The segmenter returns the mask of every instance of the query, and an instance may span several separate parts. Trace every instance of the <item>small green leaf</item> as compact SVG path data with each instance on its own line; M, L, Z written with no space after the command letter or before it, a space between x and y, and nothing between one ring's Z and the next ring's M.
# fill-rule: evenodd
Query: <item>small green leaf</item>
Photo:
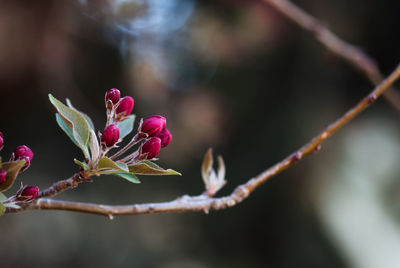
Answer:
M127 165L124 163L117 163L107 157L104 157L99 160L99 161L97 169L101 174L107 174L102 171L104 171L117 170L118 172L129 173L129 169Z
M96 135L93 129L91 129L90 132L90 141L89 146L91 154L91 158L93 162L94 161L98 159L100 155L100 146Z
M49 98L51 102L56 109L59 113L65 123L71 128L73 136L80 146L79 146L84 152L86 158L87 154L87 150L90 134L89 125L87 121L83 115L79 112L75 110L70 108L55 98L49 93Z
M25 164L25 160L18 160L20 161L16 161L4 162L1 168L7 172L6 179L1 185L0 183L0 192L7 190L12 186L16 179L20 171L24 166Z
M1 203L0 204L0 216L4 215L4 214L6 210L5 206Z
M165 170L151 161L143 161L130 165L129 166L129 171L137 175L181 175L180 173L174 170L170 169Z
M89 168L87 164L76 159L74 159L74 161L77 165L81 166L84 170L88 170Z
M206 183L208 177L209 177L212 170L213 163L212 148L209 148L206 153L203 160L201 170L202 177L205 183Z
M140 180L132 173L116 173L115 175L119 176L119 177L123 178L128 181L132 183L138 184L139 182L140 184Z
M0 192L0 202L3 202L7 200L8 199L4 194Z
M132 132L135 119L135 115L130 115L128 118L118 123L117 124L118 127L120 132L120 139L122 139L128 135Z

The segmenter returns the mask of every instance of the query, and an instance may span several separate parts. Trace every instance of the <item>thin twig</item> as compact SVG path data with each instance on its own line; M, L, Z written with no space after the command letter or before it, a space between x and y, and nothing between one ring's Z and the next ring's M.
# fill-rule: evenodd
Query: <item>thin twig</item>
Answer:
M51 209L52 210L65 210L105 215L111 218L115 215L128 215L156 213L177 212L202 211L207 212L211 210L219 210L231 207L241 202L245 199L257 188L268 180L296 163L308 155L318 151L323 141L324 141L369 106L400 77L400 63L389 77L380 83L370 94L365 97L355 106L349 110L341 117L330 125L318 135L309 142L294 153L250 180L246 183L237 187L230 196L218 198L213 198L203 195L191 197L185 196L169 202L115 206L65 201L40 198L20 208L7 208L7 213L29 210Z
M374 60L357 47L348 43L336 35L326 27L318 20L294 4L287 0L262 0L273 7L279 12L306 30L312 33L317 40L330 51L336 55L344 59L351 64L358 70L365 75L374 86L378 85L384 78ZM400 94L393 88L389 88L389 90L385 92L384 97L396 110L400 112Z

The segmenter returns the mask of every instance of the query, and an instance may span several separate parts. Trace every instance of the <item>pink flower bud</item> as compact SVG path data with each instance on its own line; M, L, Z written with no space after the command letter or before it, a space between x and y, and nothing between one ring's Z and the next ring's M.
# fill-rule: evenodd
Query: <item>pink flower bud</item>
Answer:
M0 150L2 150L4 143L3 134L0 130Z
M39 192L39 188L36 186L24 186L19 192L17 195L18 195L19 202L20 201L30 201L36 198Z
M172 136L170 132L167 128L164 128L156 137L160 138L161 140L161 147L163 148L167 146L171 142L172 138Z
M148 118L144 121L140 129L140 132L145 133L150 137L153 137L159 134L166 126L166 118L162 116L158 115L156 115Z
M104 143L107 147L111 147L115 145L118 141L120 136L120 132L119 129L116 124L112 124L107 127L102 134L101 139L102 143Z
M123 98L122 98L116 110L116 114L119 115L126 116L130 115L133 109L134 105L134 100L132 97L128 96Z
M0 184L4 183L6 179L7 172L6 171L1 169L0 172Z
M20 160L24 159L26 163L25 164L24 168L28 168L29 167L34 156L33 151L32 153L31 149L24 145L20 145L22 146L18 146L14 149L13 156L13 160Z
M147 153L147 155L146 159L150 159L155 158L158 154L160 150L161 146L161 139L157 137L154 137L144 143L141 148L141 155L143 155Z
M114 105L117 104L120 99L120 91L118 89L114 88L113 88L106 92L105 98L106 104L109 101L111 101Z

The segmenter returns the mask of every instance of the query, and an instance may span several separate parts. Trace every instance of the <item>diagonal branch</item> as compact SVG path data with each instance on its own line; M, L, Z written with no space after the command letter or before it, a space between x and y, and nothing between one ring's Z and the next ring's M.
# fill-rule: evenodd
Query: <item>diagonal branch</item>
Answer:
M86 181L90 181L90 178L86 176L83 172L78 172L73 175L69 178L64 180L58 181L48 188L41 191L39 193L37 198L50 197L52 197L56 195L69 189L75 188L79 185L78 184Z
M384 78L374 60L357 47L348 43L336 35L326 27L318 20L307 13L288 0L263 0L264 2L269 4L279 12L287 17L307 31L311 32L318 41L331 52L347 61L367 77L370 82L375 86L379 84ZM384 97L396 110L400 112L400 94L393 88L389 88L389 90L385 92Z
M119 206L114 206L86 203L74 202L41 198L24 205L20 208L7 208L6 213L25 211L23 210L38 210L42 209L57 210L64 210L104 215L108 216L112 219L114 215L127 215L174 212L203 211L207 213L210 210L219 210L231 207L241 202L245 199L257 188L268 180L296 163L306 156L318 151L323 142L352 119L368 107L394 83L400 76L400 63L389 77L380 83L372 92L362 99L359 103L349 110L341 117L330 125L319 134L297 151L250 180L246 183L237 187L230 196L218 198L214 198L203 195L191 197L192 196L185 196L169 202L142 204L138 204Z

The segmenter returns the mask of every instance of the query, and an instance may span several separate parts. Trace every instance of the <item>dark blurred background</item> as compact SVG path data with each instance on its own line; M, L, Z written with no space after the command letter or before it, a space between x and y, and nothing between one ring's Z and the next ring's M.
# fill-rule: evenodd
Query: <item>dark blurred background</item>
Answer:
M168 118L168 125L174 136L173 143L160 154L160 165L183 172L183 177L142 177L142 184L134 185L115 177L100 177L56 198L110 204L123 204L168 201L184 194L196 195L204 190L200 173L201 159L209 146L226 160L228 185L218 194L229 194L234 188L294 151L352 106L372 88L365 78L346 63L327 52L312 36L259 0L218 0L214 1L178 0L80 0L58 1L54 0L14 1L0 1L0 129L5 135L5 147L1 154L6 160L16 145L26 144L36 153L31 168L20 176L17 184L5 194L14 194L20 182L45 188L55 181L68 177L78 170L73 158L82 159L82 155L56 125L54 111L47 98L48 92L60 99L70 98L73 104L90 115L99 129L104 126L105 114L103 98L106 90L115 87L136 99L134 112L139 118L161 113ZM269 181L236 207L207 215L196 213L129 216L117 217L111 221L106 217L59 211L35 211L3 216L0 220L0 267L360 267L400 267L400 181L399 177L400 145L399 114L381 99L376 104L326 142L319 153L308 158ZM400 60L399 1L324 0L320 1L293 1L318 18L342 38L357 45L376 59L382 71L387 75Z

